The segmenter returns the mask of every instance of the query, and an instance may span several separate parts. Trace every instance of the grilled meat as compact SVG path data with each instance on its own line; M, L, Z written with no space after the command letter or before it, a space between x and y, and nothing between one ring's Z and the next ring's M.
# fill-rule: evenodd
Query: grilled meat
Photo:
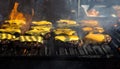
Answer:
M59 35L63 34L66 35L75 35L76 33L77 32L71 29L63 29L59 28L53 31L56 33L54 34Z
M92 27L99 26L98 21L94 20L82 20L81 19L80 24L82 27L87 26Z
M99 43L97 44L104 43L109 43L111 41L111 37L109 35L105 34L96 33L90 32L89 34L85 36L84 41L87 43Z

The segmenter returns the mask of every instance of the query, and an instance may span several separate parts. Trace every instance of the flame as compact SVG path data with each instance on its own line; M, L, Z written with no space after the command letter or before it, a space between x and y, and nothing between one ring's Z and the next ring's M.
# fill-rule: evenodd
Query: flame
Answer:
M98 16L99 15L99 11L95 10L96 9L92 9L88 11L88 15L91 16Z
M119 25L115 24L114 23L114 27L117 27Z
M22 20L26 21L26 19L22 13L18 12L18 9L17 11L19 4L20 3L15 2L14 7L12 10L12 12L10 14L9 19L12 20Z

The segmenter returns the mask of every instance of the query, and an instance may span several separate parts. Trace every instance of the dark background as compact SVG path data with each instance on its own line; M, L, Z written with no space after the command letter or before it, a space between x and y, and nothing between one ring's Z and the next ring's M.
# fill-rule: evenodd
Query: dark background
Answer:
M43 60L41 59L33 59L35 58L29 59L16 59L12 58L14 59L8 58L10 59L4 59L2 60L1 58L0 62L1 60L0 64L0 68L3 69L7 68L8 69L24 69L22 68L29 69L49 69L47 68L52 69L64 69L62 68L67 69L118 69L120 68L119 64L120 66L120 62L116 60L108 60L107 58L107 62L105 59L104 61L101 59L97 60L99 59L91 59L87 60L89 59L73 60L58 60L54 59L50 60L52 59L46 59L48 60L44 59Z
M54 0L0 0L0 15L4 16L3 17L3 19L7 19L10 13L13 8L15 2L19 2L20 4L18 10L19 12L23 12L22 13L31 15L32 14L31 9L32 8L34 8L35 12L35 14L33 18L33 20L42 20L44 19L52 21L64 18L67 18L74 19L74 16L75 18L77 11L76 13L72 13L71 10L75 10L78 11L78 0L56 0L58 1ZM100 4L105 5L109 7L113 5L120 5L120 0L81 0L81 1L80 5L84 5L85 4L89 5L93 6L91 5L96 5Z

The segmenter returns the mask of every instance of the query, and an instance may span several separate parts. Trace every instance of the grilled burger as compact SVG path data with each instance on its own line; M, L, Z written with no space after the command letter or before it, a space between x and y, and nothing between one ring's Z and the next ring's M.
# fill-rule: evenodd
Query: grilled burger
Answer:
M69 36L61 35L59 36L55 36L55 40L57 41L61 41L62 43L63 44L65 43L66 44L67 42L68 46L71 46L72 43L75 47L75 45L80 46L82 45L82 40L80 40L78 36L73 35ZM56 43L57 43L57 42L56 41ZM59 44L58 43L58 45L59 45ZM64 46L65 45L63 45L63 46Z
M58 21L57 22L58 25L56 26L61 27L70 27L79 26L79 24L77 24L77 22L73 20L64 20L62 19Z
M10 23L8 24L12 24L21 25L26 24L26 21L22 20L8 20L4 21Z
M99 26L98 21L94 20L81 20L80 23L80 25L84 27L85 26L93 27L98 26Z
M69 24L76 24L76 21L72 20L68 20L60 19L61 20L57 21L58 23Z
M32 29L34 30L30 30L25 32L26 34L35 35L44 35L50 31L46 31L42 29L38 30L39 29Z
M85 36L84 41L90 43L99 43L97 44L105 43L109 43L111 41L111 37L109 35L105 34L96 33L90 32L89 34Z
M21 42L38 42L43 43L43 40L41 36L21 36L15 39L18 40Z
M12 40L16 38L14 35L5 33L0 33L0 40L5 40L3 39Z
M63 29L59 28L61 29L57 28L59 29L54 30L55 34L58 35L63 35L61 34L68 35L75 35L76 33L77 32L71 29Z
M44 21L33 21L32 24L35 25L43 25L41 26L46 25L44 26L48 25L46 26L52 26L52 23L48 21L42 20Z
M84 27L81 29L85 32L88 32L93 31L93 28L91 27Z
M98 31L99 33L103 33L104 31L104 29L103 28L98 26L99 27L94 27L94 31Z
M21 33L21 30L19 29L7 28L5 29L0 29L0 32L9 33L13 34L16 33Z
M35 29L39 30L50 31L50 29L53 27L47 27L49 26L45 27L47 26L31 26L31 29Z

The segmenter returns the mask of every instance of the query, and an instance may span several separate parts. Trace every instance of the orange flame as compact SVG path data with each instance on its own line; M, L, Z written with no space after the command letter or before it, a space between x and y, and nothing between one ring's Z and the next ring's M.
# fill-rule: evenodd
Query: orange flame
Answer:
M96 9L92 9L88 11L88 15L91 16L98 16L99 15L99 11L94 10Z
M17 11L19 3L15 2L14 7L12 10L12 12L11 12L9 17L11 21L12 20L22 20L26 21L26 19L22 13L18 12L18 9Z

